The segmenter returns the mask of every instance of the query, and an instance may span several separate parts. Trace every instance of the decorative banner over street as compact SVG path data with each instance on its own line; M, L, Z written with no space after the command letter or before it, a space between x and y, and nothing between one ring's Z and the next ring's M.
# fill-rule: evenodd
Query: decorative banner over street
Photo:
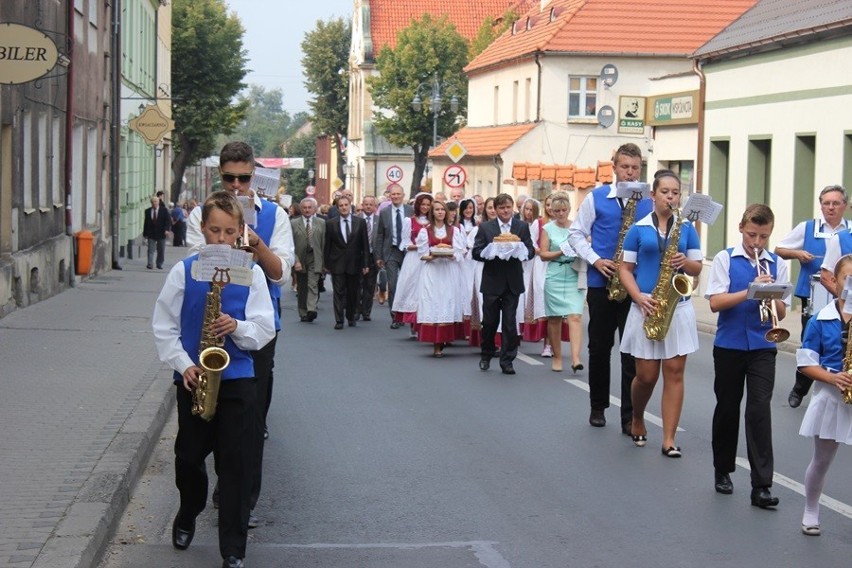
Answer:
M3 39L0 45L0 84L19 84L29 82L39 78L50 72L58 61L58 50L53 40L39 30L18 24L8 23L0 23L0 35Z

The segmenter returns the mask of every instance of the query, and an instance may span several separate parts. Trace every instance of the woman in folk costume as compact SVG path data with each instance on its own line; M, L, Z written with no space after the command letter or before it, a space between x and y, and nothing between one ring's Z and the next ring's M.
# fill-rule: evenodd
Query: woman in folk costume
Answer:
M470 334L471 319L473 300L473 285L477 261L473 260L470 253L473 241L471 233L475 236L475 231L478 224L476 213L476 202L472 199L466 199L461 201L459 208L459 222L458 227L465 241L465 250L461 268L460 281L465 295L463 299L464 333L465 338L469 338Z
M418 233L416 240L417 250L423 265L420 271L419 297L417 311L417 332L419 341L432 343L434 347L433 355L439 358L443 356L443 346L463 337L463 303L467 295L459 285L462 262L466 246L463 232L453 225L446 223L447 207L443 202L434 201L429 216L430 224Z
M428 216L433 199L431 194L423 192L417 195L415 199L413 216L403 219L402 232L402 240L399 246L401 250L406 251L399 275L392 308L395 322L412 324L412 329L416 322L416 316L419 288L420 272L423 264L420 260L415 240L421 229L428 225Z

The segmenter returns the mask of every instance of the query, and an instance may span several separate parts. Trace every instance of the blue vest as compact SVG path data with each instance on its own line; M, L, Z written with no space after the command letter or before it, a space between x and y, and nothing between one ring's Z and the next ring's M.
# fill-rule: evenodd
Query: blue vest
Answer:
M852 254L852 234L848 231L840 231L838 235L841 256Z
M761 349L776 349L776 345L766 340L764 335L770 328L761 324L759 306L759 302L755 300L746 300L727 310L719 311L716 336L714 346L730 349L749 351ZM731 257L733 247L726 250L730 258L730 266L729 270L730 282L728 292L732 293L747 289L749 284L757 277L757 270L745 256ZM769 253L774 262L769 263L770 273L774 279L777 275L777 268L778 258L775 254Z
M261 210L257 213L257 225L252 228L259 237L268 245L270 244L275 224L278 205L275 204L265 199L261 199L262 206ZM267 284L272 302L274 318L275 330L280 332L279 300L281 296L281 287L277 284L267 279Z
M615 252L622 223L622 210L617 199L606 198L610 191L610 185L603 185L592 192L595 209L595 220L591 230L592 248L600 257L611 260ZM609 280L590 264L587 273L588 287L593 288L606 287ZM641 219L650 213L652 209L652 203L650 199L643 199L637 205L634 221Z
M815 226L815 220L808 220L805 225L805 235L803 249L816 257L809 262L800 262L800 271L795 290L794 295L801 298L810 298L810 277L819 272L826 248L825 239L821 238L815 238L814 234Z
M180 322L182 346L196 366L199 362L199 351L202 324L206 302L206 295L210 288L210 282L197 281L191 277L191 263L198 258L197 254L183 260L185 271L185 289ZM222 380L254 378L253 359L249 352L239 349L230 337L226 335L224 346L230 357L230 363L222 373ZM245 320L245 309L249 292L249 286L227 285L222 289L221 302L221 310L238 320ZM174 380L176 384L182 384L182 376L175 371Z

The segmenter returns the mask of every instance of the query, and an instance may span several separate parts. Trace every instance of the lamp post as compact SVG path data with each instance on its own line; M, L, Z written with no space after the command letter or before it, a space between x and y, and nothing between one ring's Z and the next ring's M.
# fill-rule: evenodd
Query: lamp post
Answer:
M422 88L431 88L429 107L433 114L433 147L437 147L437 127L438 117L443 105L442 91L447 89L448 85L439 81L437 72L434 72L431 83L422 83L418 85L413 99L411 105L415 112L420 112L424 106L420 94ZM457 112L459 107L459 100L454 93L450 100L450 108L453 113Z

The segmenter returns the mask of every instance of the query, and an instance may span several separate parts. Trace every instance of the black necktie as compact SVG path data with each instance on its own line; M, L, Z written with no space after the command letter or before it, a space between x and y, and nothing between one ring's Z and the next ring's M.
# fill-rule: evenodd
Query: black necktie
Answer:
M401 242L401 233L402 235L401 226L402 220L400 210L399 208L396 208L396 219L395 237L396 241L394 244L398 247Z
M348 243L349 237L350 235L349 220L348 218L344 218L345 227L344 230L344 241Z

